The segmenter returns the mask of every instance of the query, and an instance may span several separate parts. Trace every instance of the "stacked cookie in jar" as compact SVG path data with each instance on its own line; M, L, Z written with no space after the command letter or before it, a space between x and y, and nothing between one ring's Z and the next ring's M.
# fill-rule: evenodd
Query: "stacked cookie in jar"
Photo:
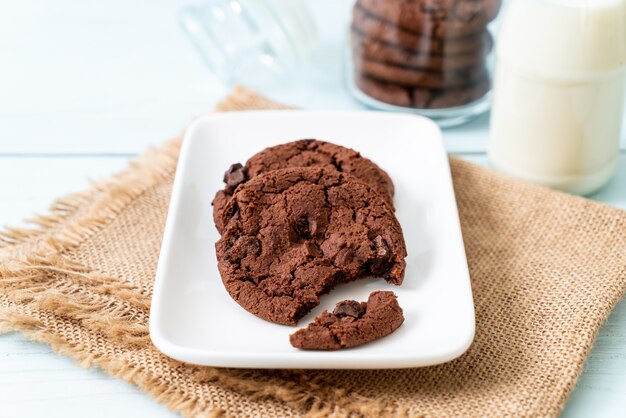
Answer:
M355 96L370 106L383 109L394 108L404 108L432 117L445 126L463 122L487 109L491 82L489 68L493 39L488 26L496 17L500 8L501 0L356 0L353 10L353 18L350 30L352 70L350 75Z

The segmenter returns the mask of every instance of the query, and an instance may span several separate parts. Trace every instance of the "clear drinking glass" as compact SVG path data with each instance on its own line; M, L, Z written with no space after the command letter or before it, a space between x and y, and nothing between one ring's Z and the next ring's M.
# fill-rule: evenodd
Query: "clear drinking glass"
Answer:
M349 33L349 47L346 56L346 78L348 87L356 98L372 108L416 113L432 118L442 126L450 126L463 123L488 110L490 102L494 23L501 7L501 0L425 0L403 1L356 0L353 9L352 22Z
M524 180L572 193L585 195L596 191L610 179L616 169L619 158L619 143L623 128L626 79L626 0L511 0L504 15L496 50L497 57L489 150L490 160L495 169Z

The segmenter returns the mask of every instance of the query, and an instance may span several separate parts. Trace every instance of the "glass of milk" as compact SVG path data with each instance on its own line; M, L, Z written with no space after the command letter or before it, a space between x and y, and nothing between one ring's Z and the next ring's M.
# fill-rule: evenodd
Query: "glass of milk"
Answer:
M611 177L617 164L624 106L626 50L626 0L511 0L505 14L496 48L496 63L489 152L491 161L496 169L525 180L576 194L589 194L603 186Z

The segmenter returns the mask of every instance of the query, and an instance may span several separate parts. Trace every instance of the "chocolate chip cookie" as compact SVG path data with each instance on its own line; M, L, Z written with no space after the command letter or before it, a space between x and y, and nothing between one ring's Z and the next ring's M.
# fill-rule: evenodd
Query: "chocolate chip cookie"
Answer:
M489 79L486 77L472 85L456 89L436 89L432 90L415 88L411 90L412 96L412 101L413 107L432 109L448 108L465 105L481 98L489 91L490 85Z
M481 80L475 84L461 88L445 89L424 89L416 87L410 87L398 85L358 74L355 74L355 82L359 89L365 94L377 100L398 106L419 108L424 109L434 109L461 106L482 98L488 91L490 86L488 78Z
M384 1L376 0L357 0L357 5L368 13L381 20L392 23L406 30L425 36L444 38L456 38L478 33L483 31L487 24L496 17L501 5L501 0L388 0Z
M402 308L398 304L396 295L389 291L377 291L370 294L367 302L359 302L351 300L343 301L338 303L332 313L325 311L305 328L299 330L290 336L291 345L296 348L312 350L334 350L361 345L381 338L390 334L400 327L404 320Z
M392 208L393 206L394 185L387 173L373 162L351 149L319 140L307 139L295 141L265 149L251 157L244 166L237 164L232 165L224 176L225 188L217 192L213 202L213 215L215 224L219 232L223 231L225 224L222 215L225 207L237 186L259 175L273 170L291 167L326 167L353 175L368 184L382 196Z
M482 63L477 66L456 70L444 71L433 71L405 66L390 64L374 60L363 55L355 55L354 62L356 71L360 73L379 80L399 85L417 87L425 89L447 89L463 87L475 84L487 76L486 66Z
M382 81L357 73L354 79L356 86L366 95L379 101L397 106L408 107L413 107L413 103L412 90L406 87Z
M238 186L224 209L225 228L216 248L219 270L226 290L239 305L260 318L276 323L293 325L319 303L321 295L327 293L339 284L370 276L382 277L387 281L399 286L404 278L406 250L401 228L390 206L380 194L371 187L355 177L328 167L275 169L257 176Z
M483 52L451 55L447 56L435 55L430 54L428 50L423 50L411 51L352 31L351 36L352 49L355 56L362 56L368 59L388 64L432 71L447 72L479 67L484 62L487 51Z
M403 29L392 23L386 22L376 18L363 10L357 4L353 10L353 17L352 30L361 36L366 36L415 53L428 54L435 56L468 55L477 54L483 56L493 48L493 38L487 30L457 38L435 37L417 34Z

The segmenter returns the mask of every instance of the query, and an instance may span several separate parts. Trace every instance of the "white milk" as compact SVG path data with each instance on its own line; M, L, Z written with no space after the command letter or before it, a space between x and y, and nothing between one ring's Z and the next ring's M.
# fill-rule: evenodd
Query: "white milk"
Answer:
M617 164L624 103L624 69L626 57L626 0L512 0L505 15L497 45L489 156L495 168L525 180L579 194L588 194L598 189L610 178Z

